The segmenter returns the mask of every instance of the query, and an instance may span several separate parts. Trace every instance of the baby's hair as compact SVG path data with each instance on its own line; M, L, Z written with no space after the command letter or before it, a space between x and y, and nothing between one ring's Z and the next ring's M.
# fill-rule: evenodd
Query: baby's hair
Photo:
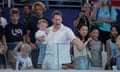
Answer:
M31 53L31 46L28 44L22 44L21 49L21 51L24 51L29 54Z
M42 23L41 22L48 24L48 21L44 19L40 19L39 21L38 19L38 25Z
M17 8L13 8L11 9L10 10L10 15L15 14L19 14L19 9Z

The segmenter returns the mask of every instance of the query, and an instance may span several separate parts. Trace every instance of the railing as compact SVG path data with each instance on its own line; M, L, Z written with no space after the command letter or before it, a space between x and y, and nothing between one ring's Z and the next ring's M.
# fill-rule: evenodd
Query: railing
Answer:
M85 0L6 0L6 5L7 3L8 5L6 6L10 7L19 6L23 6L25 2L26 3L27 3L31 6L34 2L39 1L45 2L43 3L45 4L47 8L52 7L54 8L55 7L70 8L81 8L83 4L83 3ZM4 3L5 0L2 0L2 4L1 2L0 5L2 5L4 8L5 2ZM85 1L89 2L88 1L88 0Z

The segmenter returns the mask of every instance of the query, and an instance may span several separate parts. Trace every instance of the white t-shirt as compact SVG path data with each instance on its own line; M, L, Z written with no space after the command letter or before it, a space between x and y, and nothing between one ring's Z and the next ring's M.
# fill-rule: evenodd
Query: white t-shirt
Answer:
M4 17L0 17L0 24L4 29L7 24L8 24L6 19Z
M47 57L45 59L49 58L50 57L52 58L48 60L45 60L46 62L50 62L51 61L55 63L53 64L61 64L70 63L71 62L70 51L70 42L76 38L76 37L71 29L67 27L62 24L61 23L61 27L58 31L54 32L53 31L53 26L49 28L48 36L47 40L48 44L46 51L46 54L51 54L47 56L49 57L45 56ZM59 63L58 62L59 60Z
M30 67L32 66L32 62L30 57L29 56L25 58L22 57L20 53L17 53L16 57L15 55L16 61L16 70L20 69L21 70L26 70Z
M53 31L53 26L49 28L48 32L49 30L48 35L48 40L47 38L48 44L57 44L55 43L59 44L57 43L62 44L67 44L65 43L70 44L71 41L76 38L76 37L71 29L67 27L62 24L61 23L61 27L58 31L54 32Z
M47 43L46 38L47 40L47 31L39 30L35 33L35 38L37 38L43 36L45 37L45 41L42 42L42 44L46 44Z

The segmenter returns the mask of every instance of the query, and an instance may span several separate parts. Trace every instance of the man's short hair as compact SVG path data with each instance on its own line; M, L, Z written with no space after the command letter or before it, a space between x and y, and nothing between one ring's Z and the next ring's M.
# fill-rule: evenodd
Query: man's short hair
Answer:
M62 12L59 10L55 10L54 12L53 10L52 17L52 19L55 15L59 15L62 16Z

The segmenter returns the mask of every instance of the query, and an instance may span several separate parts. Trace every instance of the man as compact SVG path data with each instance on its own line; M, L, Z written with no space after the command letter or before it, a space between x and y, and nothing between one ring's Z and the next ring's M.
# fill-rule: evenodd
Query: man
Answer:
M62 69L62 65L65 64L71 63L70 52L70 42L74 44L80 51L81 49L81 48L83 45L83 43L77 38L76 37L71 29L67 27L62 24L62 13L59 11L54 11L52 15L52 18L53 26L51 26L48 30L48 40L47 38L48 45L46 50L46 54L43 64L43 69ZM42 37L41 40L42 42Z
M37 32L38 28L37 26L38 20L43 19L47 20L49 25L48 25L49 27L51 23L52 24L50 20L43 16L43 12L44 13L46 9L44 4L41 2L35 2L32 6L32 8L33 14L31 15L27 30L27 39L28 43L32 46L32 51L31 56L32 54L32 59L33 67L36 68L37 68L37 60L39 52L39 51L35 44L35 32Z
M24 20L24 24L26 27L26 29L28 25L30 20L31 13L30 6L26 4L25 4L23 8Z

